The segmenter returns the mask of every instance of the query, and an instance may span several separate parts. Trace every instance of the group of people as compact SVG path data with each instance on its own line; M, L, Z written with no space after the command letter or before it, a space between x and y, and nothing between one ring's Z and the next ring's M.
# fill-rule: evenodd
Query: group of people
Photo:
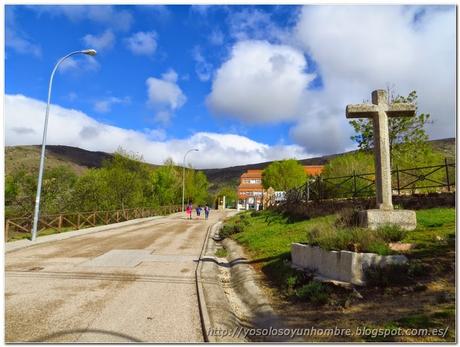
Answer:
M205 207L203 209L201 205L198 205L195 210L196 211L196 215L198 219L200 218L202 210L204 210L205 218L207 220L209 216L210 209L208 205L205 205ZM192 217L193 207L191 203L187 205L186 211L187 217L188 219L192 219Z

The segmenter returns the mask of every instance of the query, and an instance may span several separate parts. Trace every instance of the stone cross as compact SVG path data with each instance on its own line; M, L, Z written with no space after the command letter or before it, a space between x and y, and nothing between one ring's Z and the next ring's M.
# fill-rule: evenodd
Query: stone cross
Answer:
M393 210L392 197L391 172L389 138L388 121L388 117L410 117L415 116L415 105L408 103L399 103L389 104L386 90L376 90L372 92L372 104L367 104L347 105L346 110L346 118L371 118L373 121L373 127L376 181L376 196L377 208L383 210Z

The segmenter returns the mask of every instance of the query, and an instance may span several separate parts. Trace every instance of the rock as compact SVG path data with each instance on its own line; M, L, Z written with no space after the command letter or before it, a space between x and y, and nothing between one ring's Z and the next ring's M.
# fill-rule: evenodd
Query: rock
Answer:
M409 243L402 243L399 242L395 243L389 243L389 248L394 251L406 252L414 248L415 248L415 244Z

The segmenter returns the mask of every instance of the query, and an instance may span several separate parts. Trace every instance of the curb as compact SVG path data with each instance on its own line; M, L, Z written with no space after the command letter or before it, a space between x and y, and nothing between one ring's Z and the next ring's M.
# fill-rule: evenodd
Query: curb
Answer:
M247 342L246 340L238 337L237 334L242 325L234 314L231 308L223 288L218 279L218 262L214 256L215 244L211 236L220 229L222 222L218 222L209 228L206 237L196 274L198 300L204 338L205 342L216 343L238 343ZM216 335L208 333L213 330L217 330ZM225 331L225 334L219 335L219 332ZM232 335L227 333L232 331Z
M257 278L260 277L252 267L249 262L250 261L245 255L243 248L233 240L227 238L222 241L223 245L228 252L228 261L235 264L230 271L232 284L236 292L243 302L249 309L253 316L251 320L255 328L281 328L281 323L278 316L273 309L265 294L259 285ZM262 341L256 342L280 342L285 340L272 336L264 336Z
M207 331L211 324L205 300L202 280L201 273L203 266L202 258L207 248L207 245L209 238L210 233L213 228L221 222L215 224L208 227L205 238L199 257L198 263L195 272L197 295L201 323L202 327L202 331L203 337L205 342L217 342L215 341L210 341Z
M45 243L50 242L54 242L64 240L81 236L100 232L110 230L116 230L120 228L128 226L141 224L145 223L165 217L166 216L153 216L155 217L140 218L118 223L116 223L105 225L82 229L78 230L70 231L39 237L33 242L27 239L23 240L14 241L5 243L5 253L8 253Z

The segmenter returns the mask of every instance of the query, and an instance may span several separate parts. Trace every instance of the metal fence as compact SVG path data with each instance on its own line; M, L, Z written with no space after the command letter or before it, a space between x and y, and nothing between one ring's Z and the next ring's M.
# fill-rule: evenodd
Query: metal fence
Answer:
M336 177L324 177L320 176L308 181L302 186L292 189L286 193L286 202L294 203L330 199L345 198L368 197L375 195L375 173L356 173L354 171L352 175ZM449 192L455 190L455 163L449 163L446 158L444 164L406 169L400 169L397 167L391 172L392 176L392 187L394 196L395 195L436 192Z
M164 206L156 208L137 208L120 210L106 211L81 212L46 215L40 216L38 227L39 233L47 229L51 229L58 233L65 230L71 229L76 230L100 225L104 225L126 221L138 218L143 218L173 213L181 211L181 206L177 205L171 206ZM15 233L30 233L33 219L31 215L24 217L5 219L5 240L8 240L11 235Z

